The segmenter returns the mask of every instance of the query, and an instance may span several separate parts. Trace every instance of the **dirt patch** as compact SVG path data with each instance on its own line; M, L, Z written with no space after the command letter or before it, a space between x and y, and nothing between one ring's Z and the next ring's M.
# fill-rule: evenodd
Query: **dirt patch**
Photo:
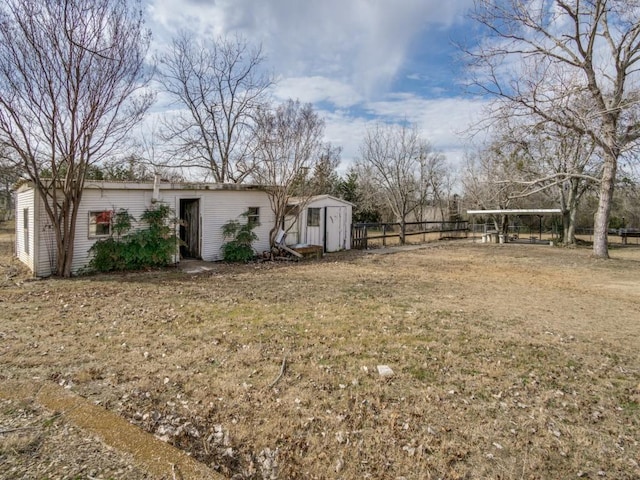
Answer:
M5 450L15 449L16 439L18 444L33 445L34 441L30 436L35 435L38 440L44 435L43 428L46 424L60 417L88 435L96 437L93 443L102 448L113 448L122 456L128 458L129 464L140 466L151 478L166 479L179 477L184 480L211 480L217 478L214 472L197 462L183 451L175 448L136 427L119 416L99 406L92 404L85 399L51 382L42 383L34 382L29 384L10 382L5 382L0 388L0 398L4 399L8 405L24 403L41 406L54 413L49 419L43 421L39 428L35 425L25 425L4 430L2 434L9 435L3 442ZM21 438L26 430L34 433L26 436L27 443ZM130 476L131 467L123 472Z
M66 417L59 412L48 410L35 400L35 395L20 396L14 391L9 392L3 391L0 395L0 477L6 479L38 480L43 479L119 479L148 480L162 478L150 474L138 466L131 455L118 451L106 445L95 435L68 421Z
M640 248L613 249L611 261L593 260L588 250L519 245L479 245L465 241L433 244L427 248L382 255L351 252L329 256L318 262L227 266L192 274L174 270L30 282L14 277L0 289L0 355L3 380L54 382L119 415L231 478L638 478L640 474L640 358L640 298L637 291ZM392 367L394 376L381 378L376 370L380 363ZM24 453L5 453L14 461L22 461Z

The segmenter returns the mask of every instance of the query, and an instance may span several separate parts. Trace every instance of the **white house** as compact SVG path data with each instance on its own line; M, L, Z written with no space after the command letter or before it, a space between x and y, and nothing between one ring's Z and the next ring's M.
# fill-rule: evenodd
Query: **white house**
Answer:
M287 233L286 244L290 246L301 245L315 245L322 246L324 252L333 252L351 249L351 228L353 204L344 200L328 195L318 195L308 199L292 198L288 203L288 212L285 218L285 229Z
M241 215L249 211L253 219L261 223L254 231L260 239L253 245L257 251L269 249L269 230L275 221L266 192L260 187L248 185L220 184L106 182L88 181L85 186L79 209L77 221L72 272L77 273L90 259L89 250L96 241L111 234L111 213L123 208L136 219L147 209L157 202L163 202L169 205L181 221L176 232L185 245L180 248L181 256L213 261L221 259L221 247L223 243L222 226L230 220L241 219ZM49 276L55 267L55 238L40 194L30 183L18 188L16 196L16 214L21 217L16 219L16 256L32 270L36 277Z
M260 224L254 231L259 238L253 245L258 252L269 249L269 232L275 222L268 195L261 186L229 184L171 183L151 182L147 183L88 181L85 185L77 219L72 272L76 273L88 264L90 257L89 249L96 241L111 236L111 215L122 208L137 219L156 202L163 202L171 207L180 221L175 230L183 244L176 258L196 258L208 261L216 261L222 258L221 248L225 241L222 235L222 226L230 220L242 220L241 216L248 211L250 219ZM30 182L18 187L16 194L16 243L16 256L33 271L34 276L43 277L51 275L56 265L55 237L40 194ZM321 245L326 241L325 252L350 248L351 204L328 196L319 196L301 214L302 227L296 227L300 240L293 243L309 243ZM308 219L309 208L316 209L311 211L312 219Z

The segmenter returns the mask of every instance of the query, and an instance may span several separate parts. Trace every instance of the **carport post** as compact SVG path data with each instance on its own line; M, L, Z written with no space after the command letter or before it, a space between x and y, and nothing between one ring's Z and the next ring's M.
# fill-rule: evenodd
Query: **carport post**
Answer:
M543 216L542 215L538 215L539 219L539 239L542 240L542 220Z

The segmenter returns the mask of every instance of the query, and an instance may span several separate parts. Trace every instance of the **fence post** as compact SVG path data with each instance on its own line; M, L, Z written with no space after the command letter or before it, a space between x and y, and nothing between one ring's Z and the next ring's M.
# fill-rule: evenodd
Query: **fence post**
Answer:
M383 230L383 247L386 247L386 224L382 224Z

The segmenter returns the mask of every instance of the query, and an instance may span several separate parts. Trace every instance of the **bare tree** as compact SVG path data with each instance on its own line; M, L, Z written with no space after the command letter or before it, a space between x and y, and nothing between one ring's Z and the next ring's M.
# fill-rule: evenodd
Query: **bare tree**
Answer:
M522 119L503 114L503 120L495 130L496 134L489 149L503 161L512 164L503 169L502 179L496 179L502 184L509 184L511 188L509 195L513 199L531 197L541 193L555 200L562 210L563 230L563 243L574 244L577 213L580 201L584 194L599 184L599 174L602 162L595 145L589 137L550 122L537 122L531 125L523 121L531 118Z
M179 182L184 180L180 177L175 175L172 171L152 166L145 159L134 153L119 157L115 157L106 160L99 165L92 169L90 173L94 176L93 180L118 181L143 182L148 182L153 181L156 175L172 182Z
M558 201L562 214L564 244L575 244L575 233L577 214L581 199L589 191L599 185L599 175L602 165L601 158L590 138L565 129L554 124L546 124L542 130L535 130L526 143L522 143L524 162L528 160L526 174L520 183L522 190L517 196L529 196L543 191Z
M441 156L432 150L428 142L421 138L416 128L405 125L387 125L377 124L367 131L360 148L360 156L356 163L361 173L368 172L375 184L380 185L380 192L385 202L401 225L401 242L404 243L405 224L412 213L429 198L428 191L437 183L434 176L438 173L432 167L439 165ZM364 179L369 175L363 175Z
M513 163L509 161L509 156L503 157L499 144L494 143L479 152L467 156L462 177L462 181L466 203L476 208L484 210L506 209L511 208L516 201L514 199L519 189L515 182L503 180L507 178L514 178ZM489 218L493 223L496 230L504 234L508 232L509 217L505 215L498 215L492 214Z
M302 209L312 193L311 189L301 190L299 180L301 173L313 170L320 158L324 131L324 122L313 109L312 104L302 104L298 101L290 100L273 110L260 110L256 119L256 156L259 162L252 177L267 190L276 222L270 230L270 242L273 246L275 237L282 224L289 199L296 187L296 195L302 200L299 204Z
M153 99L145 90L145 56L149 42L149 33L144 27L140 6L134 6L127 0L45 0L38 2L27 0L7 0L0 9L0 141L20 163L23 170L41 194L46 212L54 230L56 249L56 274L70 277L73 257L76 219L88 168L112 152L135 124L139 122Z
M476 84L489 93L517 106L522 114L530 115L588 137L602 151L603 167L600 174L599 201L596 214L593 253L597 257L608 257L607 230L619 159L622 153L640 137L640 123L638 119L638 104L640 100L637 65L640 60L640 6L637 0L542 0L535 2L524 2L520 0L476 0L472 17L485 26L490 37L470 52L477 72ZM585 116L583 108L575 110L576 99L589 99L589 110Z
M202 168L212 176L216 183L240 183L252 173L255 164L251 149L254 119L257 110L264 104L267 90L272 84L269 78L259 72L263 58L260 48L252 49L246 41L240 38L218 38L215 42L208 39L195 40L190 34L183 33L174 39L168 52L159 57L160 74L159 79L162 86L173 99L179 109L165 121L166 139L171 142L173 155L181 166Z
M429 220L429 213L434 209L440 210L440 219L444 221L446 216L444 209L446 205L444 197L450 193L451 189L451 174L444 155L436 152L422 154L419 158L419 195L415 213L416 220L421 222Z
M122 158L116 159L110 164L116 171L121 169L125 165L126 175L139 178L149 175L154 179L157 175L164 181L168 181L174 183L179 183L187 180L188 168L174 166L169 155L165 148L163 148L162 135L159 122L153 121L141 126L140 130L136 136L135 147L135 151Z

